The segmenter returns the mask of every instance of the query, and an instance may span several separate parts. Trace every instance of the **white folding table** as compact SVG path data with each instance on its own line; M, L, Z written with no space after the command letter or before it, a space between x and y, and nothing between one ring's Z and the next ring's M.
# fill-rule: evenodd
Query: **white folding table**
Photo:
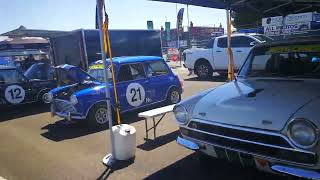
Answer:
M153 129L154 133L154 140L156 137L156 129L158 125L162 120L165 116L166 114L172 112L175 105L168 105L170 106L166 106L158 108L143 112L139 113L138 116L144 118L145 122L146 139L148 140L148 132ZM147 122L149 118L152 118L153 122L153 127L152 127L148 129L148 122ZM156 122L156 117L160 117L161 118L157 121Z

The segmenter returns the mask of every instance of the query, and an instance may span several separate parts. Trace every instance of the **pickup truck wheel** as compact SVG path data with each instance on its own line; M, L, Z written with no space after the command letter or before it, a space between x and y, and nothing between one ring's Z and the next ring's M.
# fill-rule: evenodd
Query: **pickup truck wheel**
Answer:
M201 79L206 79L210 77L211 75L212 77L213 71L211 65L207 62L203 61L205 62L201 62L197 64L196 65L195 70L195 74Z
M108 112L107 105L103 104L97 104L99 105L95 105L90 111L88 117L88 125L91 127L103 127L107 126L109 121L108 118Z

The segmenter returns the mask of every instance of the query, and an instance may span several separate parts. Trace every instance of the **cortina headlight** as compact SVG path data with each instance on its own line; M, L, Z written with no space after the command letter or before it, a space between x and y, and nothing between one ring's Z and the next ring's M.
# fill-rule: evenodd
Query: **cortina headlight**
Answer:
M291 141L298 147L306 149L307 148L311 148L315 146L318 140L318 130L316 126L311 122L310 121L305 119L299 118L300 119L295 119L290 122L288 126L288 135Z
M189 115L186 109L181 105L176 105L178 106L175 106L173 111L176 119L179 122L177 123L183 124L187 124L187 123L189 120Z
M74 105L78 103L78 100L76 96L75 95L71 95L70 98L70 102Z

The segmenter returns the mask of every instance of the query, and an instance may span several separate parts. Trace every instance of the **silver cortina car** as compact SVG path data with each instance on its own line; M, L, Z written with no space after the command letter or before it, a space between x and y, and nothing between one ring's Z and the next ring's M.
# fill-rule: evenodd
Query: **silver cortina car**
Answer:
M213 157L225 159L232 162L239 162L244 166L253 166L264 171L312 179L320 179L320 145L319 141L320 115L320 38L306 38L302 40L290 40L261 44L253 48L239 72L236 79L221 86L207 90L183 101L175 106L174 113L181 133L176 142L185 147Z

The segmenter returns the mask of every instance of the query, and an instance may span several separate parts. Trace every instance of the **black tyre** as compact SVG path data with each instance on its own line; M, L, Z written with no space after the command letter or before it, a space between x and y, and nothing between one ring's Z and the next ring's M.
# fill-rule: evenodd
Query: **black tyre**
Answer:
M48 97L48 93L46 90L45 92L41 92L38 96L38 102L44 104L49 104L50 102Z
M181 93L178 88L171 88L168 93L167 96L166 102L169 106L171 104L175 104L181 101Z
M205 61L200 61L200 62L196 64L195 69L195 74L201 79L207 79L212 76L213 72L213 70L209 62Z
M96 105L90 110L87 121L88 125L92 128L97 127L104 127L108 126L109 121L108 116L108 112L107 105L101 103Z

